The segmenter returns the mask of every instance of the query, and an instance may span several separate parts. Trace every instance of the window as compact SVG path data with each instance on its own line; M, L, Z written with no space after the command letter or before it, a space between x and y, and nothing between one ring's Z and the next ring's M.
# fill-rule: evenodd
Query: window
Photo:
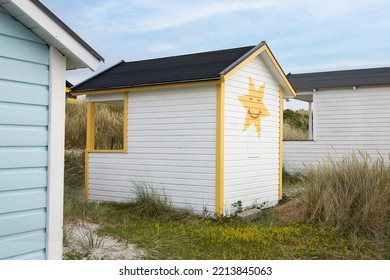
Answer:
M86 147L87 151L100 152L127 152L127 93L122 93L120 94L96 94L96 96L87 96L87 104L88 108L87 119L87 143Z

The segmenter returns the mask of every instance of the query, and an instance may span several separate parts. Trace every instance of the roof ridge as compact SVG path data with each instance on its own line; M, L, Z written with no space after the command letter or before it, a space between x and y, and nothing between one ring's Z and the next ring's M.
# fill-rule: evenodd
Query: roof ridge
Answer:
M383 70L390 70L390 67L387 67L386 66L382 67L367 68L353 69L340 70L322 71L311 72L301 73L290 73L286 76L292 77L291 76L301 75L305 75L314 74L312 75L319 74L338 73L343 72L349 72L368 71L373 71L382 69Z
M346 70L329 71L295 74L288 75L288 78L293 85L300 90L316 88L338 88L354 86L377 86L390 85L390 67L377 67L375 68L356 69Z
M71 89L75 88L95 78L116 67L126 62L123 60L122 60L117 63L109 67L94 75L93 75L85 80L81 81L81 82L75 85L73 85Z
M232 51L235 50L243 49L253 47L255 46L246 46L244 47L240 47L225 49L221 49L209 51L205 51L193 53L182 54L180 55L176 55L161 57L146 59L137 60L131 61L125 61L125 63L137 63L146 61L150 61L166 59L173 58L177 58L189 56L193 56L203 54L210 54L214 52Z
M166 84L213 80L217 80L221 78L221 73L228 72L253 54L266 44L264 40L256 46L248 46L202 52L171 56L142 60L125 62L123 61L88 79L71 88L74 92L82 92L124 88L152 85Z
M248 57L258 50L260 48L265 45L267 44L265 43L267 42L263 41L258 44L259 45L254 46L245 54L235 61L230 65L224 69L220 72L220 75L225 75L238 65Z

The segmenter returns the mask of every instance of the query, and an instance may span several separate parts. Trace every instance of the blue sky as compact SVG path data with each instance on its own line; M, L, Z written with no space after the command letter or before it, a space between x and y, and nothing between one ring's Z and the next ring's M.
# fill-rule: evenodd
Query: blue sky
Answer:
M189 53L254 45L264 40L267 42L286 74L290 72L295 73L390 66L390 0L329 0L325 1L311 0L198 0L183 1L175 0L153 1L125 0L40 0L106 59L106 63L101 65L97 71L101 71L121 60L130 61ZM94 74L87 70L69 71L67 78L75 84Z

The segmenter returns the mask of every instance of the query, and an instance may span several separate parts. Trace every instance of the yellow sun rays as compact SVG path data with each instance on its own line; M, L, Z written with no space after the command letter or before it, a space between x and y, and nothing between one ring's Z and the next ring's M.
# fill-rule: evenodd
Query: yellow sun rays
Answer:
M256 88L251 77L249 77L249 90L248 94L239 96L238 98L241 103L246 111L246 118L244 124L244 131L253 124L255 127L258 136L260 139L261 123L261 119L267 116L271 116L263 101L264 97L265 83L257 89Z

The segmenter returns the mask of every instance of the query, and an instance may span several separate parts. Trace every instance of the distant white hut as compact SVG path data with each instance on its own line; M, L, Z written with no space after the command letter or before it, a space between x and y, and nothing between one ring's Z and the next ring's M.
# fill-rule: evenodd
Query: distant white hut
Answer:
M296 99L309 102L309 141L283 141L284 151L283 160L286 171L295 172L302 170L305 165L316 165L329 155L336 159L358 151L366 151L374 159L381 155L388 163L390 150L390 68L376 68L372 69L364 69L287 75L297 92Z

